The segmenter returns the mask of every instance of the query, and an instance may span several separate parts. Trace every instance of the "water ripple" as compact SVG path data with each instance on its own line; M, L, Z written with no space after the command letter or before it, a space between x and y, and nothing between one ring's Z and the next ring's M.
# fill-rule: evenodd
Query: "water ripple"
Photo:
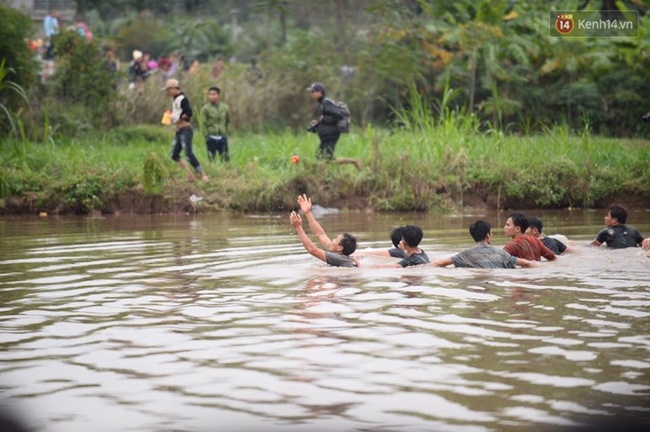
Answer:
M575 256L527 270L415 269L341 269L326 267L308 256L276 218L194 221L182 229L127 231L86 234L76 229L64 234L57 230L36 240L12 238L12 253L4 251L0 265L0 375L4 397L21 404L36 431L126 430L210 430L217 420L232 430L487 431L574 426L594 418L620 416L650 419L646 408L650 392L650 337L647 324L650 304L650 275L647 258L633 250L620 253L579 247ZM427 244L432 256L444 254L443 245ZM625 274L614 271L625 265Z

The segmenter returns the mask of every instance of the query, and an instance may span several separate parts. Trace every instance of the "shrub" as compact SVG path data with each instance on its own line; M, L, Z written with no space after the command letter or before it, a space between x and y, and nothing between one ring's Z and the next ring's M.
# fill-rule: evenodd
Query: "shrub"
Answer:
M26 102L24 94L36 80L37 63L34 55L29 49L25 41L30 36L31 22L27 16L13 9L0 5L0 58L3 62L3 81L7 84L0 87L0 105L7 115L7 121L0 124L0 135L12 128L15 133L16 125L12 119L14 115ZM16 97L17 90L24 97Z
M30 18L14 9L0 5L0 58L5 58L5 67L13 69L17 74L15 82L27 91L36 81L38 64L34 55L29 49L25 41L31 36L31 32L32 24Z
M56 71L53 77L54 86L57 96L70 102L79 103L90 109L102 109L108 106L108 99L114 94L117 83L117 77L106 68L99 46L94 42L90 43L73 31L64 31L55 37L55 48L57 56L57 62Z

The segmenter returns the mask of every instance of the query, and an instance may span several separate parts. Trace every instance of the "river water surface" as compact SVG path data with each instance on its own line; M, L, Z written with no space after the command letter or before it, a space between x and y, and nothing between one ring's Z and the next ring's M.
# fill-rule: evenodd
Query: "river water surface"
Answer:
M48 432L110 431L548 431L619 419L650 420L650 259L642 249L610 250L585 246L603 226L604 211L542 212L547 232L567 234L576 252L535 268L510 270L329 268L307 254L290 228L287 215L234 216L210 215L0 218L0 405L34 430ZM359 237L360 249L390 247L388 234L394 226L411 223L424 227L423 248L432 259L446 257L473 244L466 227L479 216L493 222L494 245L503 246L504 213L470 216L342 213L318 218L331 236L348 229ZM635 211L628 220L646 236L650 235L650 211ZM363 258L362 265L392 262L387 258Z

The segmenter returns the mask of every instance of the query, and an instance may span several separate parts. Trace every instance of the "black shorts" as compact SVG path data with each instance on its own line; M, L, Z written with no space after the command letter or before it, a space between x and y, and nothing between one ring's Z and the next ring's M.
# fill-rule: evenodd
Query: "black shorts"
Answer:
M320 140L320 144L317 153L317 159L323 159L332 160L334 157L334 153L336 145L340 137L340 134L327 134L329 135L319 136Z

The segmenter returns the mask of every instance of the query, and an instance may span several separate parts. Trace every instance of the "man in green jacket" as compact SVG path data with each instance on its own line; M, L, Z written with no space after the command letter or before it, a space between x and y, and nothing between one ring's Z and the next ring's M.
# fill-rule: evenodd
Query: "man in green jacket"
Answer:
M230 122L230 111L228 105L221 101L221 92L219 87L210 87L208 93L208 103L203 106L200 111L206 142L209 160L213 161L218 151L221 160L226 162L230 161L227 135Z

